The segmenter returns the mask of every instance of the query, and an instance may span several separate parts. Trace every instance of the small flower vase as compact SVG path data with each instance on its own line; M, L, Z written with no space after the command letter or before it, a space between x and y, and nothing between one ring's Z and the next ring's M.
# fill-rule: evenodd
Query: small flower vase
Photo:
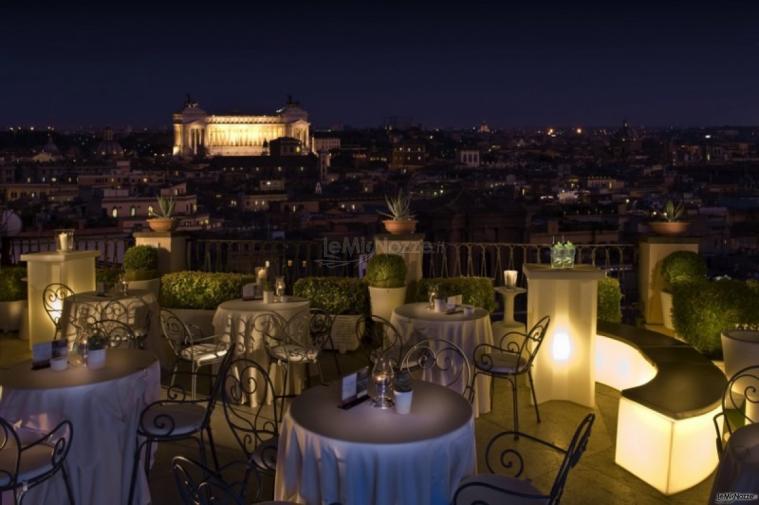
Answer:
M574 245L570 242L565 244L563 254L563 268L574 268L576 250Z
M398 414L406 415L410 413L412 404L413 394L413 390L405 392L393 391L394 399L395 409Z
M551 268L564 268L564 245L561 243L556 243L551 248Z
M272 291L263 291L263 303L268 304L273 303L274 301L274 292Z
M87 368L92 369L99 369L104 367L106 363L106 354L107 350L105 349L92 349L88 351L86 360L87 362Z

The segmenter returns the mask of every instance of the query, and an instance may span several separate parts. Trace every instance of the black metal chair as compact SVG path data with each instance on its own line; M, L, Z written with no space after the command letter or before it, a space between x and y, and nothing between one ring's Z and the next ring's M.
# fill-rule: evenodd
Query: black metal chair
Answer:
M326 352L326 348L330 349L333 356L336 372L338 377L342 376L338 356L338 351L335 346L332 336L332 330L335 319L335 317L322 309L310 308L309 330L311 342L314 346L320 349L322 353Z
M260 476L255 469L242 462L234 462L225 466L223 473L211 470L199 462L179 456L172 459L172 469L183 505L247 505L251 499L250 486L247 481L229 481L225 480L224 474L229 474L232 467L241 465L243 474L256 476L256 484L252 499L256 500L260 498L262 489ZM254 502L258 505L284 505L285 502L264 501L266 502Z
M93 329L100 332L107 337L110 348L119 348L138 349L142 348L142 339L136 335L131 327L120 320L101 319L93 325Z
M137 431L138 443L134 456L129 495L128 505L132 504L139 465L143 449L145 450L144 470L147 477L149 474L153 443L178 441L191 439L197 442L202 462L206 462L205 437L207 436L215 468L219 467L211 426L211 417L217 402L221 397L224 378L238 348L237 346L229 346L223 356L218 375L215 379L209 397L205 400L188 399L186 391L181 386L175 385L170 386L166 394L167 399L154 402L146 406L141 413ZM195 379L197 372L189 374Z
M55 326L55 339L61 338L61 333L64 329L61 319L63 314L63 308L64 300L69 297L76 294L71 288L64 284L58 283L51 283L44 288L43 293L43 306L48 316Z
M570 470L576 466L587 447L595 417L591 412L580 422L567 449L558 446L525 433L507 431L495 435L488 444L485 457L488 474L479 474L463 479L452 500L454 505L497 505L505 503L539 503L549 505L555 505L560 502ZM535 464L542 472L547 460L556 453L562 460L548 495L540 491L528 480L522 478L526 467L524 452L519 453L518 445L531 445L530 455L534 458Z
M60 471L63 478L68 499L71 505L75 503L65 463L73 436L73 426L70 421L63 421L47 434L33 442L23 445L14 427L6 419L0 418L0 493L5 491L12 492L15 505L19 505L23 500L25 494L30 489L50 478Z
M197 372L201 367L217 365L221 362L227 350L230 346L230 342L226 342L219 336L213 336L207 337L203 336L199 328L186 324L175 314L169 310L162 308L160 314L162 333L174 355L175 359L171 374L170 385L173 386L180 362L190 363L192 375L191 398L196 398L197 380Z
M491 376L491 403L494 399L493 391L495 379L504 379L508 381L512 388L514 427L515 432L519 432L518 397L517 378L521 375L526 374L529 380L533 403L538 424L541 422L531 370L532 365L546 334L550 321L550 317L546 316L541 319L526 333L511 330L507 332L499 338L496 345L486 344L480 344L473 350L473 362L475 369L475 381L478 374L483 374Z
M722 400L722 412L716 414L713 420L717 435L716 444L720 458L728 440L737 429L747 424L759 422L757 416L752 417L753 413L749 413L747 407L754 404L753 412L759 413L759 378L759 365L754 365L743 369L735 373L728 381ZM719 418L723 419L724 428L720 431Z
M275 472L279 431L279 424L282 418L284 398L274 393L274 386L266 369L258 363L248 357L242 357L233 361L227 370L222 387L223 407L226 420L231 432L238 443L247 460L253 463L259 471L272 474ZM272 395L272 413L269 417L265 415L267 400ZM249 400L260 395L256 402Z
M391 322L379 316L373 315L366 319L358 319L356 326L356 333L357 337L362 344L369 364L373 363L379 355L384 355L396 364L400 364L402 360L404 352L403 340L399 332Z
M425 375L432 376L434 382L455 390L460 393L471 403L474 399L473 374L471 365L466 354L458 345L445 339L435 338L428 338L419 341L408 349L401 362L400 369L409 371L412 376L418 379L423 379Z

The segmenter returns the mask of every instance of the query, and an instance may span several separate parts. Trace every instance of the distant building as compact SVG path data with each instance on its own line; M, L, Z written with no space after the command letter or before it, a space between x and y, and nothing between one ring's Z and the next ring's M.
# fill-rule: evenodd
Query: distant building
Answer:
M117 158L123 156L124 152L122 147L114 138L113 130L109 127L105 129L103 136L103 140L99 142L95 150L95 155L98 157L102 157Z
M200 155L217 156L259 156L267 153L269 144L276 139L287 137L298 140L302 146L301 154L307 154L310 150L310 139L308 115L298 104L290 99L285 106L277 110L275 114L263 115L243 115L239 114L219 115L209 114L188 96L187 100L182 110L173 115L174 133L173 155L188 157Z
M472 168L478 168L480 165L480 154L479 150L473 149L458 149L456 153L456 159L458 163L467 167Z
M394 169L417 168L424 166L427 160L427 154L425 145L420 142L415 142L402 142L393 146L391 162L390 166Z

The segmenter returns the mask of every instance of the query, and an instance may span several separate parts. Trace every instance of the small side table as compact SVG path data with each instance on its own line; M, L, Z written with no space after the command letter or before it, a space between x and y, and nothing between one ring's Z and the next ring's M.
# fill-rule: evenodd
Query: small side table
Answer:
M514 301L516 296L527 292L526 289L518 287L511 288L507 287L496 287L495 291L502 295L504 302L504 315L502 320L493 324L494 331L499 333L508 329L524 329L526 325L514 319Z

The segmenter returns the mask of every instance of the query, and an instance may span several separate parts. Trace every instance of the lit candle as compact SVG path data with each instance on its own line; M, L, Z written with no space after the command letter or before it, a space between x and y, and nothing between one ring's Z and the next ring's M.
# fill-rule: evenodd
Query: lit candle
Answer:
M518 272L515 270L504 270L504 280L506 287L511 288L516 287Z

